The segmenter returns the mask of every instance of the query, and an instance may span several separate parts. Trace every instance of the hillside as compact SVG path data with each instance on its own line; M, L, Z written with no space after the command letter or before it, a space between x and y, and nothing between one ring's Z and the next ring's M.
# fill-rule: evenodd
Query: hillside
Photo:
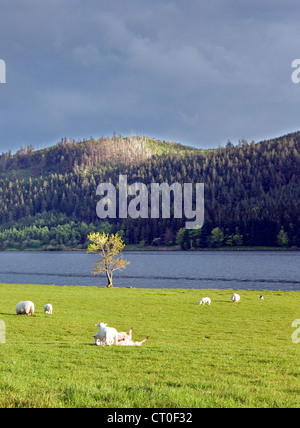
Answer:
M300 247L300 132L258 143L242 141L234 147L229 141L226 147L212 150L199 150L179 144L138 137L103 139L78 142L64 140L52 147L36 151L31 147L21 149L14 155L8 153L0 155L0 188L1 192L0 231L0 245L2 249L19 248L63 249L67 247L85 248L87 232L95 230L120 231L127 244L154 245L173 245L177 242L183 249L228 246L265 246ZM205 221L201 230L189 231L184 230L185 219L161 219L114 219L109 222L98 219L95 208L99 198L95 195L98 183L110 181L116 185L120 174L128 175L128 183L139 181L149 186L151 182L164 183L205 183Z
M95 140L92 136L87 140L77 142L72 139L68 140L65 138L55 145L47 148L35 151L32 146L24 147L17 151L13 156L11 152L0 154L0 177L13 176L24 177L44 175L54 172L62 174L86 170L103 165L109 164L114 166L119 165L138 165L154 155L177 153L188 150L194 150L191 148L177 143L161 141L144 137L120 137L102 138Z

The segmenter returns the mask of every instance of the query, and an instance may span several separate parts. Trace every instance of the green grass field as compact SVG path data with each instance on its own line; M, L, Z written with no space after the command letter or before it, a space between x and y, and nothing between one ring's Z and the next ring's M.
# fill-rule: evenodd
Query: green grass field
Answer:
M5 322L6 343L0 343L0 407L140 407L144 408L217 407L300 407L300 343L292 342L292 321L300 318L300 292L263 291L264 301L259 300L259 291L238 291L242 300L234 305L230 299L233 290L217 290L141 289L51 286L37 285L1 284L0 289L0 319ZM95 324L101 320L121 331L127 331L133 326L133 340L138 341L149 335L149 340L140 347L94 346L93 334L97 331ZM35 313L33 317L15 315L15 304L21 300L32 300L35 304ZM44 303L53 303L53 315L43 314ZM199 306L199 300L208 295L212 300L211 306Z

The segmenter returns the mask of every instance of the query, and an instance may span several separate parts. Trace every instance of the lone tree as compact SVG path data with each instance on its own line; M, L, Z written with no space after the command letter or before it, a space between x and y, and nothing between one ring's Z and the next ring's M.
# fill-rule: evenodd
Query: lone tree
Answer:
M283 246L287 246L289 242L289 239L287 234L284 230L282 226L280 231L277 235L277 241L278 245Z
M107 277L108 283L107 287L113 287L113 280L112 282L113 272L116 270L124 269L130 262L123 259L123 254L122 252L125 246L125 245L121 237L117 234L112 234L102 233L96 232L98 233L92 233L87 236L90 242L91 242L86 250L89 252L95 253L102 258L98 261L97 261L93 270L93 274L105 273Z

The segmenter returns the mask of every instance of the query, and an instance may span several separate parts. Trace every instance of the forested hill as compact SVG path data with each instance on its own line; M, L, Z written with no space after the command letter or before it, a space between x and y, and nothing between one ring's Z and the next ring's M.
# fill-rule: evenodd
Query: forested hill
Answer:
M13 155L9 152L0 156L0 183L1 199L0 222L0 249L23 248L63 249L69 247L85 248L87 233L96 230L119 231L128 244L153 245L173 245L177 243L184 249L226 246L267 246L300 247L300 132L258 143L242 141L235 146L228 142L226 146L211 150L199 150L179 144L138 137L102 139L96 140L92 138L79 142L63 140L53 147L37 150L32 147L23 148ZM109 181L117 185L120 173L128 176L128 184L139 180L149 186L151 182L162 183L205 183L205 218L202 230L184 230L185 219L150 219L120 219L101 221L96 214L96 205L99 199L95 194L98 183Z
M90 136L90 139L78 142L72 139L63 138L58 144L41 150L34 150L33 146L24 146L13 155L11 151L0 154L0 174L11 172L15 175L16 173L22 176L33 176L46 175L52 172L60 173L62 174L86 170L103 165L137 165L143 162L153 155L160 155L164 153L176 153L193 149L177 143L160 141L143 137L135 137L133 136L125 138L120 136L111 138L101 138L96 140Z

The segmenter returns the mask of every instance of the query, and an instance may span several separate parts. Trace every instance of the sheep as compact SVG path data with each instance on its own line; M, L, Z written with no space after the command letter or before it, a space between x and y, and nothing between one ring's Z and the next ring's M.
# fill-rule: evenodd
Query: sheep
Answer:
M261 295L259 296L260 300L264 300L264 299L263 295Z
M147 339L148 341L148 337L147 337L143 340L139 342L133 342L132 339L132 333L133 329L132 328L130 328L128 336L126 332L119 332L118 334L118 338L117 345L126 346L141 346Z
M129 339L127 340L132 340L132 332L133 330L134 329L130 328L128 336L126 332L118 332L118 336L117 341L119 345L119 342L123 341Z
M106 333L106 325L108 325L103 323L99 323L94 326L100 327L99 328L98 332L94 335L93 336L95 339L95 345L100 345L104 346L105 345Z
M133 342L132 340L128 339L123 340L117 343L117 345L124 346L141 346L144 342L148 340L148 337L146 337L146 338L139 342Z
M100 327L99 328L98 332L94 335L93 336L95 339L95 345L100 345L104 346L105 344L109 346L113 344L117 344L118 338L118 333L116 329L111 327L107 327L107 324L103 323L99 323L94 326Z
M240 296L236 293L235 293L231 296L231 300L234 302L238 302L240 300Z
M94 326L99 327L99 331L93 336L95 339L95 345L106 345L110 346L112 344L124 346L141 346L149 338L147 337L143 340L139 342L132 342L132 327L130 330L128 335L126 332L117 332L116 328L109 327L104 323L99 323Z
M118 333L116 329L112 327L106 327L106 344L109 346L113 344L117 344L118 337Z
M44 307L44 312L47 314L52 314L53 308L51 304L46 304Z
M207 302L209 306L211 303L211 299L209 297L205 297L203 298L199 301L199 305L203 305L201 304L205 305Z
M24 315L29 316L29 314L33 315L34 313L34 303L31 301L20 301L16 306L16 313L17 315L22 314L26 314Z

